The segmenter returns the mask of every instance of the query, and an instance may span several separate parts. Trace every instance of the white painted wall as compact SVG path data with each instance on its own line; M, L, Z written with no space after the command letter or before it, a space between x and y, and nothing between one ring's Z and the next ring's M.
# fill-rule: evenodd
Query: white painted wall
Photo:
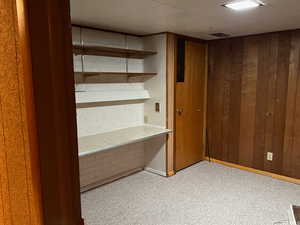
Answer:
M149 91L151 98L145 102L145 119L148 124L166 127L167 119L167 107L166 96L167 92L166 63L166 45L167 39L166 34L157 35L151 36L144 38L144 45L145 49L150 49L158 52L157 54L144 60L144 69L147 71L156 71L158 74L145 82L145 89ZM166 136L162 136L149 140L145 145L145 157L146 169L153 172L157 172L162 175L166 175ZM155 112L155 103L160 103L160 112Z
M145 82L145 89L148 90L152 98L146 102L145 107L145 115L148 119L148 123L154 125L165 127L167 122L166 123L167 107L166 102L167 86L166 79L167 81L166 74L166 37L165 33L160 35L156 35L144 38L144 42L145 48L150 49L157 51L156 55L149 57L144 60L144 67L146 71L156 71L157 75L152 77ZM157 101L160 105L160 112L155 112L155 104Z
M73 43L81 45L81 40L83 41L83 45L88 46L101 46L121 48L126 48L140 50L144 49L143 41L141 38L132 36L118 34L116 33L103 32L95 30L85 29L81 29L77 27L73 27L72 34L73 32ZM144 59L128 59L111 57L99 56L83 56L84 61L83 68L82 65L82 60L81 56L74 56L74 72L82 72L82 67L84 70L84 72L144 72Z
M77 107L77 113L78 133L79 137L93 135L98 133L107 132L128 127L144 125L144 102L139 102L135 101L124 104L121 101L117 104L109 105L97 105L93 104L88 107ZM130 99L134 99L134 95L146 96L143 92L139 92L136 90L145 90L144 83L138 82L127 83L127 77L114 75L113 77L105 76L93 76L81 81L83 83L77 83L75 89L80 92L76 92L76 98L81 101L94 102L94 98L89 98L93 92L101 92L109 98L117 100L117 99L124 100L126 95ZM85 72L126 72L127 67L129 72L144 72L144 66L143 60L128 59L111 57L95 56L84 56L83 61L83 67L81 56L74 56L74 68L75 72L82 72L82 67ZM143 41L141 38L128 36L115 33L103 32L95 30L77 28L73 26L73 44L80 44L82 39L85 46L94 45L113 47L137 49L143 49Z

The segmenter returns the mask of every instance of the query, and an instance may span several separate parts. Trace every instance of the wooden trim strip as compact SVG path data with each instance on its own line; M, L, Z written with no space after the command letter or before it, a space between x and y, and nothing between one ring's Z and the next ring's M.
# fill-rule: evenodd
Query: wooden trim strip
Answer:
M206 44L205 48L205 76L204 93L204 107L203 124L203 157L204 159L206 155L207 143L207 111L208 103L207 105L208 91L208 44Z
M35 109L32 87L32 79L30 47L28 30L27 1L23 0L16 1L3 0L0 5L0 66L1 73L0 74L0 225L11 225L15 224L26 225L44 225L41 192L39 166L39 151L37 143L38 138L36 130Z
M280 34L280 33L289 32L299 31L300 29L285 29L287 30L276 31L260 33L253 34L247 35L236 36L221 38L206 40L208 43L211 42L218 40L220 41L221 40L235 39L244 38L255 37L259 37L263 35Z
M72 27L76 27L78 28L94 30L99 31L113 33L123 35L139 37L146 37L163 34L170 35L174 35L182 38L188 40L200 42L205 42L209 40L206 40L190 36L176 33L167 31L157 32L158 33L141 34L137 34L125 32L113 30L102 28L85 25L76 24L72 24Z
M28 2L24 0L20 1L16 1L16 14L18 22L15 25L15 29L18 33L18 37L19 42L17 46L19 47L18 62L18 70L21 94L20 98L22 105L27 107L23 107L22 114L22 119L24 123L25 132L28 136L24 136L24 142L27 150L25 152L26 169L28 170L27 175L29 195L29 199L32 203L30 207L30 211L32 215L31 224L44 224L44 217L42 201L41 172L40 174L40 156L39 152L37 128L35 106L35 101L33 89L32 71L31 52L30 37L28 23L28 16L27 12L28 6Z
M73 64L72 44L70 12L70 0L29 0L27 10L28 16L28 24L30 37L33 86L35 101L35 105L38 139L42 194L42 198L44 218L44 225L64 224L65 225L76 225L81 223L81 210L77 135ZM24 223L19 222L14 224L23 225Z
M176 174L175 170L170 170L172 171L168 171L167 176L170 177L175 175Z
M208 161L220 164L226 166L234 168L243 170L261 175L271 177L275 179L276 179L292 183L300 185L300 180L298 179L293 178L276 174L260 170L255 169L248 167L243 166L227 162L219 160L213 158L209 159L208 157L205 157L205 160Z
M143 35L139 35L131 33L124 32L111 30L109 29L99 28L85 25L73 24L71 25L74 27L79 27L77 28L87 29L99 31L112 33L124 35L131 36L139 37L143 37Z
M175 160L175 108L175 82L176 72L175 68L176 56L176 36L168 33L167 36L167 129L169 129L173 131L173 132L168 135L167 139L166 164L167 172L167 176L173 176L175 173L175 168L174 164Z
M185 35L172 32L167 32L166 30L166 32L150 33L151 34L141 35L141 37L145 37L157 35L164 34L171 36L173 35L174 36L177 38L185 39L185 40L197 42L204 43L202 42L207 42L207 40L202 39L190 36Z

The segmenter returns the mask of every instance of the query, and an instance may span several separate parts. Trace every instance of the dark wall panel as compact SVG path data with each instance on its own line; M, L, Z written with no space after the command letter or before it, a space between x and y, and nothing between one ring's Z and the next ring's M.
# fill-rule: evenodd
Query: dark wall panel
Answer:
M300 179L300 55L300 30L221 40L211 41L209 45L208 109L208 137L211 157L221 160ZM273 161L267 161L267 152L274 152Z

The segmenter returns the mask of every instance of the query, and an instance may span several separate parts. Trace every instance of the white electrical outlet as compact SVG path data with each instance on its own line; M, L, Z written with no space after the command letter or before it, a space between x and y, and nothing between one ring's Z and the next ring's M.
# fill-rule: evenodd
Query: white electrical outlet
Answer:
M267 160L269 161L273 161L273 153L272 152L268 152L267 155Z

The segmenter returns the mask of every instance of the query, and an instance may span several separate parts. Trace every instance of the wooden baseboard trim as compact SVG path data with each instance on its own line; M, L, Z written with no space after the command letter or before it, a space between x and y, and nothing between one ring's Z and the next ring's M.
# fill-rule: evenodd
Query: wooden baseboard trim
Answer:
M170 177L175 175L176 174L175 171L176 170L172 170L167 172L167 177Z
M231 163L215 159L211 158L210 161L208 157L205 157L205 160L220 164L231 167L243 170L250 172L251 172L265 176L268 176L273 178L276 179L292 183L300 185L300 180L298 179L293 178L268 172L247 167L236 164Z

